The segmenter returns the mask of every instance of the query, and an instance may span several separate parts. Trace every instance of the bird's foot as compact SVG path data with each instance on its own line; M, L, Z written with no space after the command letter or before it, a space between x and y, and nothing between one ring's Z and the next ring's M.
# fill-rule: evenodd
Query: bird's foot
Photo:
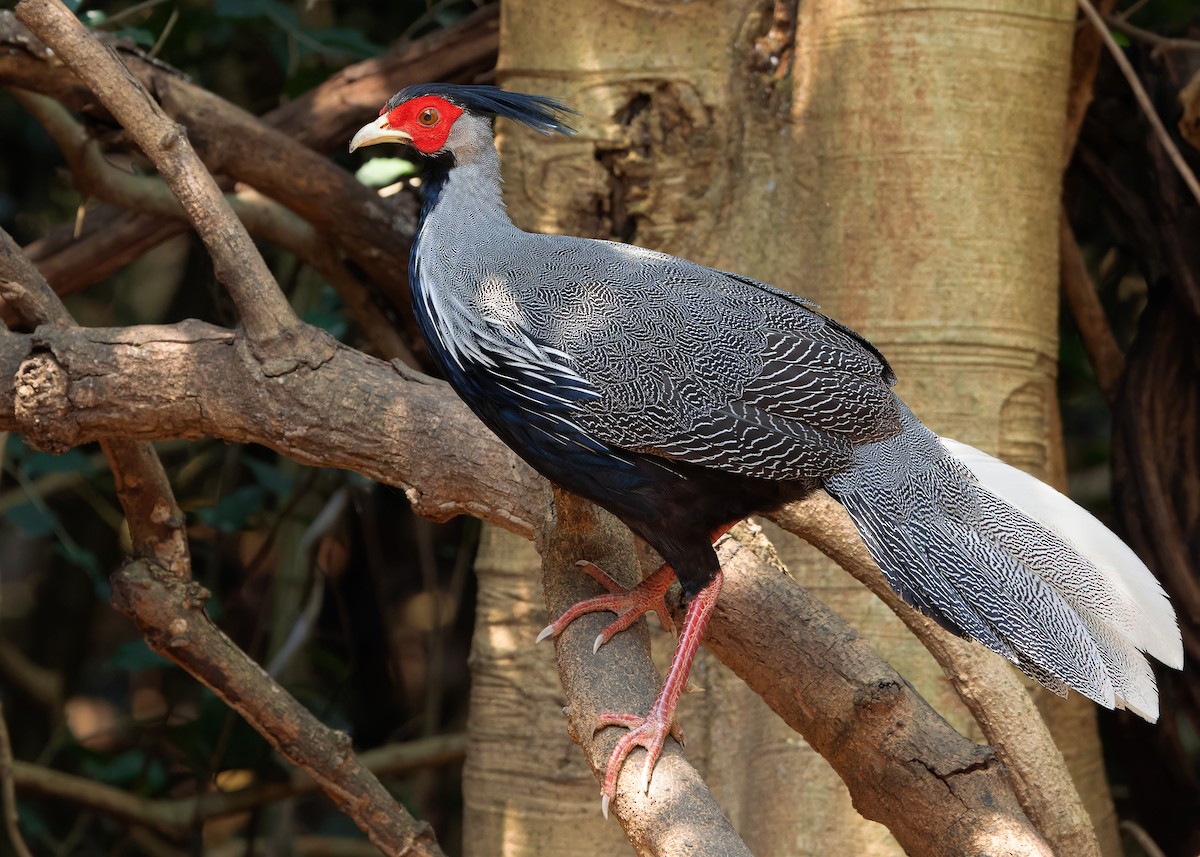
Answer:
M617 618L598 635L593 646L594 653L616 634L628 628L641 616L650 611L657 613L664 628L671 629L670 614L665 603L665 594L676 577L669 565L665 565L652 575L630 589L624 587L592 562L580 561L576 565L608 590L609 594L583 600L575 604L542 631L537 638L538 642L552 636L556 637L574 620L588 613L607 611L617 613Z
M641 786L643 793L648 793L654 768L662 750L668 733L682 745L684 741L683 732L674 714L674 703L664 698L666 694L661 694L645 717L630 714L603 713L596 716L594 732L610 726L620 726L631 730L620 738L609 758L602 787L602 814L607 818L609 805L615 796L618 776L625 759L634 748L643 747L647 753L643 766Z

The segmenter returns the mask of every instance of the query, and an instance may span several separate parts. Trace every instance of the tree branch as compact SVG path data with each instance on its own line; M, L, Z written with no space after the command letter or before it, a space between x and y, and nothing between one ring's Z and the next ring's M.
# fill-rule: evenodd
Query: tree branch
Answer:
M265 345L276 342L299 323L241 223L237 220L216 183L200 163L182 127L168 117L111 50L98 43L67 9L53 0L21 0L16 9L17 16L71 69L88 83L101 102L134 139L175 194L211 255L215 274L231 293L251 341Z
M147 825L169 834L181 834L195 823L239 813L273 802L308 795L318 790L319 784L301 768L291 769L291 781L266 783L231 792L209 792L190 797L150 799L87 778L64 773L19 760L13 764L13 782L24 792L78 804L133 823ZM466 748L466 736L461 732L379 747L358 755L359 765L377 776L396 775L419 769L462 761Z
M13 759L10 741L2 704L0 704L0 801L2 805L5 826L11 846L17 857L33 857L21 834L14 787Z
M242 186L226 196L231 209L251 233L292 253L322 275L338 292L353 317L384 356L398 358L414 368L417 362L406 344L382 315L363 284L346 267L330 244L306 221L282 205L250 188ZM63 153L78 187L85 196L98 198L125 209L186 222L186 213L175 196L159 177L134 174L118 168L104 157L98 144L58 101L25 90L13 89L14 96L42 125Z
M643 712L651 707L660 681L652 660L644 621L637 624L635 632L619 634L593 655L592 646L598 632L612 620L607 614L591 614L574 621L555 641L560 676L569 704L566 711L571 737L581 746L598 780L604 779L608 759L623 730L609 728L594 733L595 716L603 712ZM622 768L612 810L639 855L673 855L680 854L750 856L749 852L700 777L674 741L667 741L654 772L649 793L642 793L640 786L645 751L634 752ZM585 557L627 584L635 583L639 572L631 533L613 517L583 500L555 489L554 507L538 529L537 548L542 555L544 593L550 615L559 615L578 600L598 594L598 585L580 573L575 563Z
M1024 812L1010 785L1010 774L999 753L960 736L855 630L803 588L790 582L760 530L742 527L718 545L725 581L705 645L750 685L790 725L837 770L849 787L856 809L866 817L884 823L908 852L930 855L1054 854ZM791 508L792 521L823 517L821 506L834 501L825 496L807 511L801 503ZM881 787L876 777L884 769L890 782ZM1078 849L1056 853L1079 855L1090 852Z
M210 594L195 582L181 580L150 561L137 560L120 569L112 578L112 604L138 626L152 650L182 666L248 722L288 761L305 769L341 810L351 817L385 855L441 855L429 824L412 819L354 754L349 735L325 726L270 677L209 620L202 607Z
M1078 330L1101 391L1110 408L1115 408L1125 361L1108 322L1082 254L1064 209L1060 216L1060 275L1062 291Z
M1146 91L1129 61L1109 31L1104 20L1090 0L1077 0L1078 6L1099 32L1109 52L1129 84L1138 103L1174 167L1195 199L1200 203L1200 183L1184 159L1165 128Z
M1006 763L1020 804L1057 853L1077 855L1100 854L1095 832L1067 770L1061 753L1014 668L976 643L956 638L903 602L885 580L842 506L822 491L803 501L789 505L770 516L775 523L809 542L857 578L892 609L935 657L991 743Z

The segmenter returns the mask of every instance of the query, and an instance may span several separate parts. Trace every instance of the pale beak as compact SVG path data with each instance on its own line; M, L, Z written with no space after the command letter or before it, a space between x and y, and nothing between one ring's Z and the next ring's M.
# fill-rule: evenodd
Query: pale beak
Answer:
M357 148L388 142L405 143L412 142L412 137L406 132L388 127L388 115L384 114L374 121L365 125L356 132L349 144L349 151L354 152Z

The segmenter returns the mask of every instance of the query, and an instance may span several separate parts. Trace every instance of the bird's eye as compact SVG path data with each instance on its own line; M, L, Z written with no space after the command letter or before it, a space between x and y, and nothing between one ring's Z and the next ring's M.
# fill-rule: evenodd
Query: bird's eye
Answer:
M427 107L418 114L417 120L422 126L429 127L436 125L440 117L437 110L431 107Z

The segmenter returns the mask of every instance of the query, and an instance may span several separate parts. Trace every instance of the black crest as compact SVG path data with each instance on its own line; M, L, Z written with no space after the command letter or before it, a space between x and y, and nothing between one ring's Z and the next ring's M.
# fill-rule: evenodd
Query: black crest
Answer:
M492 85L460 85L440 83L411 85L396 93L387 103L385 109L390 110L411 99L426 95L438 96L476 115L499 116L522 123L542 133L572 134L575 130L564 121L564 117L578 114L554 99L544 96L510 92Z

